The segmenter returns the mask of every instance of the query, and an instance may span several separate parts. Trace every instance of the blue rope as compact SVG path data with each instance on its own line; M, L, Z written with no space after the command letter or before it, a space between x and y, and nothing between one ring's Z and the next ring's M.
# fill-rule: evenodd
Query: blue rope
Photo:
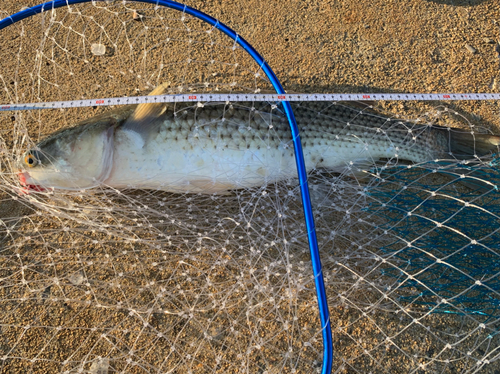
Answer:
M298 127L290 103L283 100L283 107L289 122L293 138L295 157L299 180L308 237L315 284L316 288L323 340L323 359L322 374L331 373L333 356L332 336L327 301L314 221L307 180L307 176ZM284 94L285 92L278 79L268 64L253 47L234 31L214 18L202 12L183 4L168 0L133 0L135 1L160 5L180 11L195 17L213 26L231 38L243 48L252 57L265 73L278 94ZM64 6L87 2L92 0L54 0L23 10L0 21L0 30L16 22L44 11Z

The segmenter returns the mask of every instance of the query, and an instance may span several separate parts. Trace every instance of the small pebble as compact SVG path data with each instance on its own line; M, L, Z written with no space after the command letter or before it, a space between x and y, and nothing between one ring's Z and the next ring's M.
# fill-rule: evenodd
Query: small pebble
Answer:
M475 54L477 51L474 47L468 44L465 45L465 46L468 51L473 54Z
M106 49L105 45L101 44L92 44L91 47L91 53L97 56L101 56L105 54L106 50Z
M135 9L133 12L132 18L137 21L141 20L143 17L143 15L138 12Z
M68 278L70 282L74 285L79 285L83 283L85 279L84 274L80 273L82 272L77 272L72 274L68 277Z
M88 371L92 374L108 374L109 372L109 358L100 358L96 361L94 361Z
M490 85L490 89L495 90L497 90L498 86L498 83L497 78L493 78Z
M484 39L483 37L483 41L488 44L495 44L495 40L485 37Z

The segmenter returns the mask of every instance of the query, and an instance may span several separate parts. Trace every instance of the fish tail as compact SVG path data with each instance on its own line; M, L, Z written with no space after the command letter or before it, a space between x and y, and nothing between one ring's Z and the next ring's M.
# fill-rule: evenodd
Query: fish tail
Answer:
M483 134L472 131L466 131L459 129L455 129L435 126L437 127L432 127L439 132L438 140L439 146L438 147L441 151L437 156L440 158L449 158L450 156L458 160L464 160L487 157L500 152L500 136L487 134Z
M441 174L450 176L450 178L471 189L480 191L484 193L496 188L495 183L485 178L485 172L480 165L484 165L483 161L500 153L500 136L480 133L451 128L433 126L432 129L438 135L433 137L437 144L430 145L436 148L435 156L442 161L440 166L446 166L440 170ZM451 162L450 159L459 160L481 161L480 164L475 163L465 166L466 164ZM447 164L452 167L446 167Z

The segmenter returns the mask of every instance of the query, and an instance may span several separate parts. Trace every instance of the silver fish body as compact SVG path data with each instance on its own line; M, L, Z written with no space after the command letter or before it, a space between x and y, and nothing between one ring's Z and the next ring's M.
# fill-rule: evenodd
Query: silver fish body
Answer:
M181 192L217 192L263 185L271 182L296 177L296 169L292 137L288 122L278 109L272 110L269 103L236 103L231 105L220 104L197 107L180 105L173 111L164 113L145 135L138 125L130 129L126 124L115 132L114 166L108 178L103 183L119 188L131 187L148 188ZM331 120L344 112L338 107L324 110L323 114L318 114L319 106L295 107L307 170L320 167L338 171L366 161L372 163L381 158L402 158L417 162L432 159L432 141L424 134L428 131L422 127L415 141L407 130L391 131L392 139L386 135L385 121L380 123L380 131L356 124L356 119L351 117L354 123Z
M221 193L234 189L247 188L296 177L296 169L291 131L279 104L255 103L211 103L197 105L192 103L162 104L141 104L130 115L131 109L113 112L51 136L27 153L22 167L25 184L47 188L82 189L105 185L120 189L127 188L154 189L175 192ZM395 161L403 160L418 163L446 157L467 158L477 157L494 151L500 142L498 137L487 135L474 135L468 132L389 119L371 112L337 103L308 102L293 105L302 143L306 169L323 168L336 172L368 168L382 159Z

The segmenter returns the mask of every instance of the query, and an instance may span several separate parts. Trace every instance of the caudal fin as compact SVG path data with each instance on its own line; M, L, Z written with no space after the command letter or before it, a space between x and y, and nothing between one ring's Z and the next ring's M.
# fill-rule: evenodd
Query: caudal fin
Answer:
M474 132L435 126L434 129L439 133L438 140L436 145L439 149L436 153L439 159L443 161L443 166L448 166L439 170L442 174L447 175L461 184L472 189L487 192L496 189L494 181L489 181L487 177L487 170L483 170L479 163L454 163L450 164L448 160L455 160L486 161L488 157L500 152L500 136Z
M441 150L440 158L449 158L451 157L460 160L464 160L482 158L500 152L500 136L461 130L462 129L452 129L437 127L435 128L441 133L442 139L447 139L447 150Z

